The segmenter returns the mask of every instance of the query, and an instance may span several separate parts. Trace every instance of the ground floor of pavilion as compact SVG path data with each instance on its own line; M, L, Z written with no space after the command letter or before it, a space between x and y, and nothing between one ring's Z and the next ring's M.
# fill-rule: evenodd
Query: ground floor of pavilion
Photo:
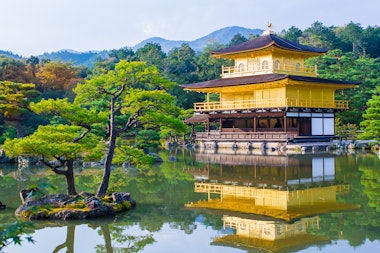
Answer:
M221 113L196 114L184 122L193 125L192 141L239 142L297 142L330 141L336 137L334 124L335 114L333 110L322 109L316 110L298 109L280 110L246 112L235 112L233 111Z

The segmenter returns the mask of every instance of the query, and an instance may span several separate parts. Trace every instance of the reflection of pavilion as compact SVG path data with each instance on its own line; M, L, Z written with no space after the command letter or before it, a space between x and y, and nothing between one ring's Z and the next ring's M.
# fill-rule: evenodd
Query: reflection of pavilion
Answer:
M195 192L202 193L207 193L209 199L187 204L187 207L198 208L220 209L245 213L250 213L268 216L288 221L307 216L323 213L341 210L348 210L356 208L355 206L337 202L336 199L337 192L345 192L349 191L348 185L343 184L328 186L323 186L312 188L292 190L287 190L271 189L259 187L218 184L215 183L195 183ZM212 198L215 196L220 196L217 198Z
M293 252L297 248L301 248L306 245L315 244L324 244L329 243L328 239L322 236L312 234L311 231L315 231L319 229L320 218L317 216L306 218L302 218L295 222L290 224L283 221L267 221L247 219L231 216L223 216L224 227L231 227L236 230L236 234L232 234L217 238L214 240L213 244L218 245L227 245L239 247L247 247L261 250L253 252L261 252L265 249L266 252Z
M244 155L222 154L198 154L195 155L196 161L206 164L202 169L195 169L189 170L196 178L210 182L225 184L278 188L279 189L285 187L289 189L295 189L307 187L311 185L331 185L335 184L335 159L333 156L315 155L270 155Z
M220 154L210 155L197 154L196 161L205 162L206 166L203 170L202 181L195 183L195 192L202 193L207 193L207 200L189 204L188 207L200 207L214 209L219 209L270 216L288 221L303 217L333 211L351 209L355 206L337 202L337 194L350 192L349 184L337 182L335 178L335 157L330 155L272 156L242 156ZM199 176L199 170L194 170L195 174Z
M249 155L251 156L218 154L211 155L197 154L196 161L206 163L201 176L198 170L188 171L195 174L196 178L202 179L195 183L195 192L206 194L207 199L187 204L187 208L205 208L213 210L223 210L224 214L228 212L229 216L224 215L223 220L225 227L233 227L237 234L215 239L215 243L241 245L278 252L288 248L295 248L307 244L313 244L327 241L323 237L310 234L310 230L319 230L319 219L318 214L345 210L357 209L357 206L337 202L337 194L346 193L350 190L349 184L337 182L335 172L335 158L330 155L274 156L269 156Z

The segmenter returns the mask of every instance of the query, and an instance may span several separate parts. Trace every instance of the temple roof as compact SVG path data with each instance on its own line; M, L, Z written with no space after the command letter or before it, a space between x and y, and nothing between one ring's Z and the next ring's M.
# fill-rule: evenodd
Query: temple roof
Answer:
M309 77L292 75L280 74L264 74L262 75L256 75L239 77L229 78L224 78L207 81L197 83L187 84L183 84L179 86L186 89L194 89L209 88L222 87L242 85L251 84L256 84L277 81L282 80L287 78L296 81L301 81L307 83L321 83L325 84L346 85L357 85L361 82L351 81L346 81L327 79L315 77Z
M240 52L254 51L269 47L273 45L283 49L302 52L319 53L326 53L328 50L324 48L318 48L299 44L285 39L278 36L274 34L267 34L269 35L264 35L256 38L252 40L249 40L238 45L223 49L210 52L211 54L216 56L221 55Z

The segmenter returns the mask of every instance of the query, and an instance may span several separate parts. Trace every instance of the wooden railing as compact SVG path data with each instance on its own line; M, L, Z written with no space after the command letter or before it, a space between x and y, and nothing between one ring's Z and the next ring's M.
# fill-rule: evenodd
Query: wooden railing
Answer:
M206 193L217 194L230 195L235 197L250 198L256 198L258 195L258 191L262 191L262 189L259 189L255 187L238 186L230 185L217 184L205 183L194 183L194 192L197 193Z
M281 64L272 62L268 62L268 64L255 65L253 64L234 66L222 66L222 78L236 77L240 76L257 75L273 73L284 74L289 74L307 76L317 76L317 66L306 66L290 64Z
M349 193L350 191L350 184L339 184L341 185L336 185L337 189L336 187L336 192L339 193Z
M321 108L344 109L348 109L348 101L346 100L325 101L321 100L301 99L283 99L280 98L276 99L249 100L232 101L218 102L202 102L194 103L194 109L196 112L213 111L236 110L260 109L273 108L286 108L291 107L314 108Z
M293 140L297 133L275 132L224 132L216 131L214 132L200 132L196 133L196 140L201 141L254 141L252 140L259 141L284 141Z

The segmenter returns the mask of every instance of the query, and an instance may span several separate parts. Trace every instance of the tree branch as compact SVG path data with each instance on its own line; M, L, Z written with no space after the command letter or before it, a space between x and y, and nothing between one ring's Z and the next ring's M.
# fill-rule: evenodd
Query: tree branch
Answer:
M99 92L109 95L115 98L117 98L122 94L125 89L126 85L124 82L121 87L118 91L114 92L113 93L108 91L102 87L100 87L98 88Z
M117 133L118 134L125 131L135 124L137 122L137 118L141 115L142 111L142 108L139 108L136 113L133 114L129 117L127 122L123 128L118 130Z
M114 95L113 94L114 98L118 98L123 92L125 89L126 85L127 84L123 83L119 91L117 91Z
M45 161L45 158L43 157L39 160L42 161L44 165L45 165L54 171L56 174L65 175L67 174L67 171L63 170L62 170L57 169L64 166L64 164L61 160L58 161L62 164L60 166L56 166L49 163L50 162Z
M82 134L73 140L73 143L77 143L78 142L86 136L88 132L89 134L90 130L91 129L86 129L86 130L82 132Z

